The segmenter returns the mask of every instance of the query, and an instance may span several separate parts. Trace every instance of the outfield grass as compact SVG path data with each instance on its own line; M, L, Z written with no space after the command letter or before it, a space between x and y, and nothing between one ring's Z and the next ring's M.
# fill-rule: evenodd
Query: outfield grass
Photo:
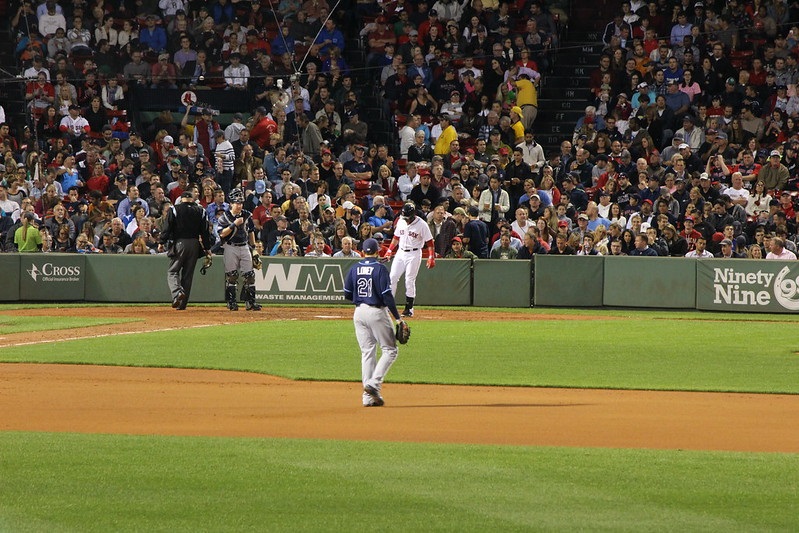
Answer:
M768 315L725 315L690 313L602 312L609 319L593 320L480 321L470 322L414 320L412 340L400 349L400 358L388 377L392 382L529 386L799 393L799 342L792 333L796 323ZM283 320L164 332L138 333L133 343L130 336L61 342L57 351L49 344L0 349L0 360L14 362L46 362L226 369L258 372L306 380L360 380L359 354L351 321L326 320L306 321ZM231 352L231 342L239 347Z
M798 462L792 455L630 450L576 449L290 440L119 436L0 432L0 475L4 488L0 506L0 530L25 532L56 531L460 531L579 530L644 531L740 531L793 530L796 526Z

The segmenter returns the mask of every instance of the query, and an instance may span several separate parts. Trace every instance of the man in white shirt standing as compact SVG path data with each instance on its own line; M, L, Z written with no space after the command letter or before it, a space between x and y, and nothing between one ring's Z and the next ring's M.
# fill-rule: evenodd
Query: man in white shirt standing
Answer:
M227 195L231 192L235 157L235 152L231 143L225 139L225 134L223 130L218 130L215 132L216 146L214 154L217 173L217 183Z
M408 115L407 122L399 131L401 159L407 159L408 153L408 149L415 143L415 133L420 124L421 120L420 115Z
M534 139L534 133L530 130L525 130L523 142L519 143L516 147L522 149L523 161L529 165L533 174L536 178L536 183L540 184L538 177L543 166L547 164L543 149Z

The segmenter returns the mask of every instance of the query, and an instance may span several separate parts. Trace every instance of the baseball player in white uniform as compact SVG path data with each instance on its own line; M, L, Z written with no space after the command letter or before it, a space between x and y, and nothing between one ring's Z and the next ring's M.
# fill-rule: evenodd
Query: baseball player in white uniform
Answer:
M435 253L433 237L428 225L422 218L417 216L416 208L413 203L407 203L402 208L401 217L396 226L392 241L384 257L387 261L394 256L394 260L391 266L390 275L392 294L395 294L400 277L405 274L405 286L406 302L402 317L413 317L414 300L416 295L416 280L421 262L423 246L428 248L427 269L435 268Z

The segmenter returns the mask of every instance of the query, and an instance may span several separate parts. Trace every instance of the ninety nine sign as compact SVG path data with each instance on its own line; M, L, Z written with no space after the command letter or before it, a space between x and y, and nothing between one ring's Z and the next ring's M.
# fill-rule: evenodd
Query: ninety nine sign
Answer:
M329 259L291 260L277 260L271 258L265 262L261 271L256 271L256 284L257 298L261 300L279 302L341 302L345 300L343 296L344 275L352 262Z
M697 308L707 310L723 310L752 311L785 313L799 311L799 263L790 261L742 260L731 260L712 259L698 261L697 282Z

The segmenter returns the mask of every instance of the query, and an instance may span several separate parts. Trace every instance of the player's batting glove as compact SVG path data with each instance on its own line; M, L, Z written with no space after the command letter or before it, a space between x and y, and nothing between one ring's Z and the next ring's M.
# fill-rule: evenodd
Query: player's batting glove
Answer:
M434 268L435 266L435 257L433 256L429 256L427 262L427 268L430 269Z
M381 262L388 262L391 260L392 256L392 252L389 248L389 250L386 250L381 260Z

